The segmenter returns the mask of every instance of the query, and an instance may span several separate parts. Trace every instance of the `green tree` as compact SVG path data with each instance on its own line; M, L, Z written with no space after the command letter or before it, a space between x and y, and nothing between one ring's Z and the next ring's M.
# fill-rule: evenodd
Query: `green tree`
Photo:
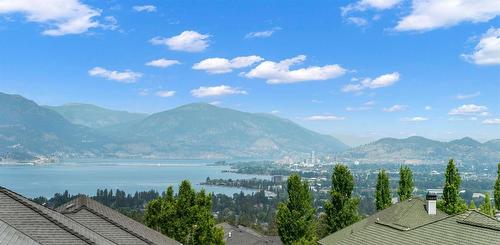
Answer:
M438 206L440 209L448 214L456 214L464 212L467 208L465 201L462 200L459 194L459 191L461 180L458 170L455 165L453 159L450 159L446 169L445 178L445 183L443 191L443 202L438 202Z
M474 200L471 200L469 205L469 209L472 210L478 209L477 208L475 204Z
M315 234L316 232L316 228L315 211L312 203L313 199L309 189L308 183L304 180L303 182L298 174L293 174L288 179L287 184L288 200L279 204L276 220L278 232L282 242L287 245L290 244L311 244L315 242L316 238Z
M375 198L376 200L375 202L377 211L382 210L390 206L391 204L390 184L388 175L385 170L380 170L378 176L376 186Z
M334 168L332 176L332 188L330 193L331 197L330 200L325 203L325 207L326 217L325 221L327 224L329 234L337 231L356 222L360 219L358 212L359 199L351 197L354 186L354 178L347 166L338 163Z
M494 201L496 210L500 210L500 161L498 164L497 175L497 177L494 188Z
M480 212L481 212L489 216L493 216L494 214L494 210L491 204L491 201L490 196L488 192L485 193L484 203L480 205L480 209L479 207Z
M147 204L144 219L146 225L184 244L224 244L223 239L223 231L215 226L215 220L211 212L211 196L206 194L204 190L196 193L192 187L189 181L185 180L180 184L178 194L174 196L174 192L172 186L168 187L166 194L159 198L153 200Z
M400 169L400 177L398 189L399 201L401 202L411 198L412 197L413 189L414 189L413 176L411 169L407 166L401 166Z

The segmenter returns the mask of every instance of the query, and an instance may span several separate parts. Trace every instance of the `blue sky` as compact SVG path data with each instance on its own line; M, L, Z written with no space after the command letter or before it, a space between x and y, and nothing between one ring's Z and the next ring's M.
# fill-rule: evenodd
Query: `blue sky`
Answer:
M245 111L274 113L317 131L338 136L351 144L388 136L400 138L415 135L445 140L470 136L480 140L500 138L500 3L496 0L425 1L419 0L295 1L154 1L0 0L0 92L21 94L41 104L56 105L72 102L90 103L109 108L152 113L193 102L204 102Z

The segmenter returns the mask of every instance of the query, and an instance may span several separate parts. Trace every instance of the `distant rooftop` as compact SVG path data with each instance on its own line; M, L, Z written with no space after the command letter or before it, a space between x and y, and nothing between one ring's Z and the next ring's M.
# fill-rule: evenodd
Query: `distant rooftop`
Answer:
M338 244L453 244L500 244L500 222L476 211L470 211L457 215L448 215L438 210L435 215L429 215L426 210L426 202L420 199L414 198L394 205L371 216L326 237L318 242L323 245Z
M247 227L241 226L234 226L230 224L226 223L222 223L220 224L216 225L224 229L224 240L227 245L281 245L282 243L278 236L265 236L258 233L252 229Z

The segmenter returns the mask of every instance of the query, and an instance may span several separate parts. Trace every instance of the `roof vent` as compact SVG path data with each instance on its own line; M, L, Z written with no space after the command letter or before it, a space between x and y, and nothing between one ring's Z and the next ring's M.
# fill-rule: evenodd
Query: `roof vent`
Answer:
M426 196L427 206L426 204L427 213L430 215L436 215L436 209L437 197L436 193L428 192Z

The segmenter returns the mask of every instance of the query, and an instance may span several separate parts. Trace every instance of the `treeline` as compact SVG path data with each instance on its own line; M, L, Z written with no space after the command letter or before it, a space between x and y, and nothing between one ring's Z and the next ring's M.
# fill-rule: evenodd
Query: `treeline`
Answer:
M307 181L296 174L291 175L287 182L287 189L288 197L279 206L276 219L278 233L284 244L315 244L318 239L335 232L362 219L358 212L359 198L353 196L354 178L349 168L345 165L338 164L334 168L331 179L332 183L330 193L330 199L324 203L325 212L316 218L312 195ZM459 190L461 182L460 173L451 159L446 168L443 198L438 201L438 208L448 214L457 214L468 210L465 202L460 196ZM392 205L392 197L388 175L386 171L381 169L377 177L375 192L375 206L377 210L382 210ZM406 166L401 166L397 193L400 202L412 198L414 186L412 170ZM498 163L497 179L494 186L494 208L491 204L488 192L484 202L478 210L487 215L493 216L495 208L500 211L500 163Z
M89 197L105 205L117 210L134 219L141 222L143 221L143 211L147 203L148 203L161 195L157 191L153 190L147 191L135 192L133 195L127 194L122 190L116 189L115 191L106 189L102 190L98 189L95 195ZM56 193L52 198L40 197L34 198L33 201L49 208L55 208L68 202L83 194L71 195L67 190L62 193Z

